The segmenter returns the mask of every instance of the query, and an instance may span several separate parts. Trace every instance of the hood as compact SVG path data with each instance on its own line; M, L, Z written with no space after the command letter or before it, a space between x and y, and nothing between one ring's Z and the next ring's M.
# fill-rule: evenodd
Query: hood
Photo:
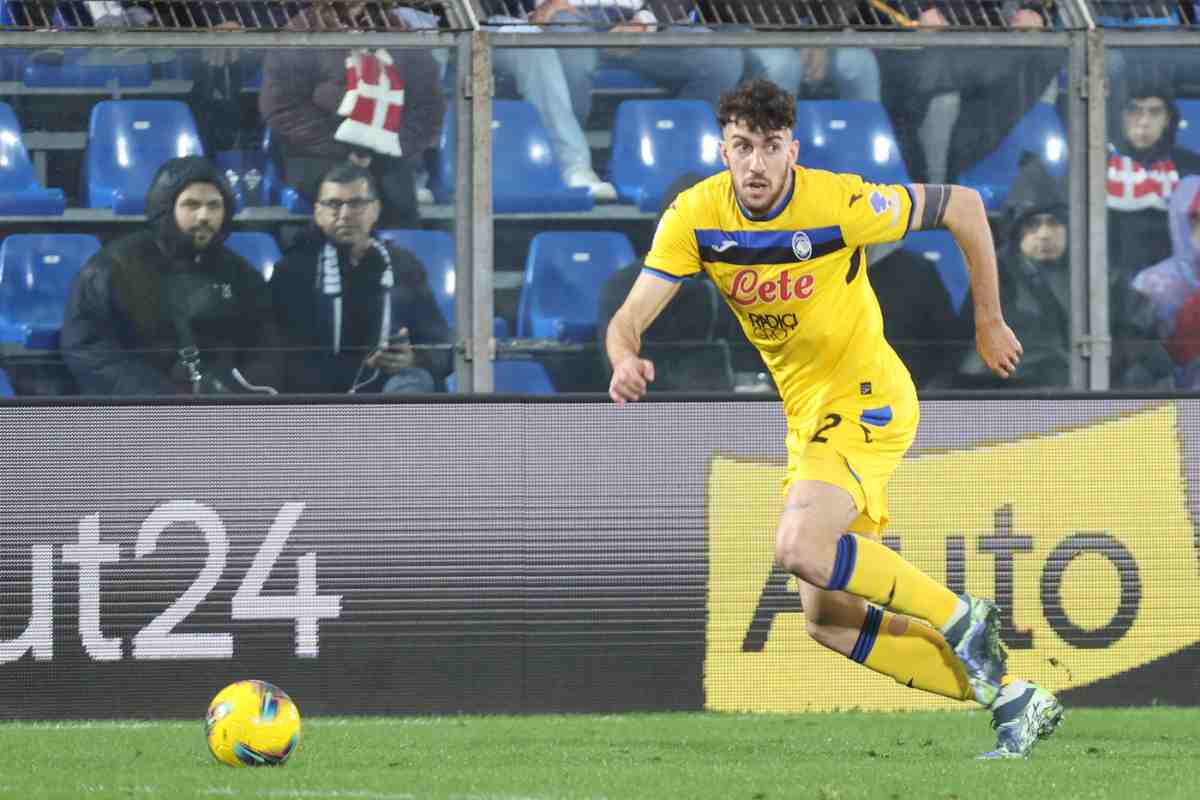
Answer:
M170 159L162 164L152 180L146 198L146 214L158 241L165 252L174 257L190 258L196 255L190 239L183 236L175 221L174 209L178 196L189 186L196 183L208 183L216 186L223 198L226 211L220 228L206 250L212 252L219 249L231 231L233 216L235 212L235 195L219 169L206 158L199 156L186 156Z
M1126 96L1127 100L1149 97L1159 97L1163 99L1168 111L1168 123L1159 141L1146 150L1135 150L1124 134L1121 108L1115 108L1110 130L1114 132L1112 141L1118 151L1146 164L1170 157L1175 147L1177 131L1180 119L1180 113L1176 103L1174 90L1169 81L1158 79L1152 70L1148 75L1138 75L1131 80Z
M1173 251L1170 257L1137 273L1131 281L1132 288L1147 300L1152 311L1161 336L1167 336L1174 330L1178 313L1186 300L1200 288L1200 250L1192 241L1190 216L1192 207L1200 203L1200 176L1190 176L1181 180L1171 197L1168 212L1168 220Z
M1021 155L1018 174L1004 203L1004 218L1011 236L1015 235L1021 223L1031 216L1048 213L1053 214L1066 225L1068 221L1068 206L1064 188L1060 182L1050 175L1041 159L1031 152L1026 152Z
M1173 256L1186 262L1200 269L1200 250L1193 241L1191 232L1192 228L1191 219L1193 206L1200 210L1200 176L1189 176L1182 179L1172 194L1168 211L1168 218Z

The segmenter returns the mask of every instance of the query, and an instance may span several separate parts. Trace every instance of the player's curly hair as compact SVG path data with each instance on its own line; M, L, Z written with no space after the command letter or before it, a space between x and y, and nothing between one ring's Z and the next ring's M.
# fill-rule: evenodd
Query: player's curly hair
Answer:
M738 120L755 133L763 133L785 129L792 130L795 120L795 101L791 94L770 81L763 79L756 79L744 82L720 97L717 116L721 127Z

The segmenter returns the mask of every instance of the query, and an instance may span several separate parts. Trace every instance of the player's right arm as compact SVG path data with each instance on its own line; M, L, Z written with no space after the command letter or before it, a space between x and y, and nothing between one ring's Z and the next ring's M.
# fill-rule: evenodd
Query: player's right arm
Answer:
M606 337L606 349L614 370L608 394L618 404L639 399L647 392L648 384L654 380L653 362L640 357L641 335L679 290L680 284L658 276L648 271L643 271L636 280L628 296L609 324Z
M684 219L680 211L681 195L664 213L659 222L650 251L643 262L645 266L632 287L628 296L609 324L605 344L613 372L609 393L611 398L619 404L640 399L654 379L653 363L639 356L642 335L677 292L681 281L702 270L695 230Z

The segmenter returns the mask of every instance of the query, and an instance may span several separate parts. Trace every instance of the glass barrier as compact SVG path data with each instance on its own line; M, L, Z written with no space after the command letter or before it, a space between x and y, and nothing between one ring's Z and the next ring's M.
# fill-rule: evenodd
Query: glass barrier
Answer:
M1068 53L1052 48L990 48L984 61L973 48L659 48L494 49L495 102L493 203L497 216L495 262L498 391L520 389L526 379L557 391L605 391L611 371L602 347L607 324L640 273L658 222L678 191L723 170L716 107L722 93L750 77L766 77L795 99L800 166L859 174L876 184L960 183L980 191L993 226L1006 313L1026 349L1026 364L1012 381L993 377L974 351L973 316L965 261L947 230L912 233L903 243L868 247L869 277L882 307L887 336L923 389L1065 387L1069 386L1069 275L1066 228L1067 139L1062 95ZM729 307L736 265L749 256L734 249L709 278L690 279L646 337L646 349L660 361L655 390L773 391L771 378L750 339L770 345L789 338L795 320L773 302L740 323ZM821 226L753 224L735 215L725 221L739 230L800 230Z
M1107 206L1110 329L1113 342L1110 381L1112 388L1192 389L1200 385L1200 329L1196 326L1200 284L1196 273L1200 248L1200 96L1200 56L1194 48L1137 48L1108 49L1106 67L1111 88L1108 125L1109 147L1106 202Z
M452 366L454 318L454 214L434 196L448 102L444 77L452 55L446 49L290 49L46 48L0 51L0 300L0 366L18 395L318 392L443 391Z

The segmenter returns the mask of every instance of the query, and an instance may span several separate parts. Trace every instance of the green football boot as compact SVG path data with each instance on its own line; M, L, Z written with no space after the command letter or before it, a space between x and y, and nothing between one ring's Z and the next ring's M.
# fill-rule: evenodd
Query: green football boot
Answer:
M1026 758L1038 741L1051 735L1061 723L1065 714L1064 708L1053 694L1031 683L1016 680L1002 690L993 707L992 727L998 732L997 748L978 757L984 759L1003 759Z
M1000 682L1006 673L1007 654L1000 641L1001 622L998 608L990 601L966 595L961 596L968 606L968 613L954 625L945 637L964 667L975 698L982 705L990 708L998 697L1001 687Z

